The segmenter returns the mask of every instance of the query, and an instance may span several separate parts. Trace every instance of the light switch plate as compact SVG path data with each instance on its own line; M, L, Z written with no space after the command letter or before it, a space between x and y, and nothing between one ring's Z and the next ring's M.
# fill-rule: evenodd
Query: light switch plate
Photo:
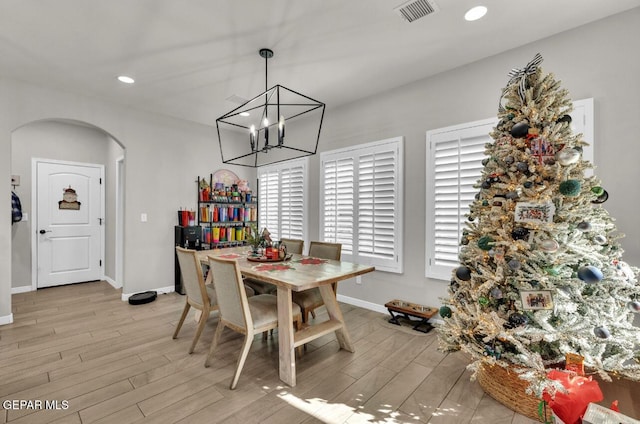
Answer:
M141 222L147 222L147 214L145 213L141 213L141 218L140 216Z

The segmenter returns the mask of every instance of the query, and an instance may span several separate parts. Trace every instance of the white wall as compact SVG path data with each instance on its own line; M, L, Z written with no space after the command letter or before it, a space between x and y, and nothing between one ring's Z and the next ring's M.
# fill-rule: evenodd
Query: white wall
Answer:
M319 150L327 150L401 135L405 135L405 273L401 275L378 272L364 276L362 285L341 284L341 294L379 305L395 297L437 306L446 289L447 283L424 278L425 132L430 129L496 116L499 93L512 67L524 66L538 51L544 56L543 68L555 73L574 99L595 97L596 172L611 196L605 205L627 237L623 241L627 262L640 265L640 228L635 221L639 201L635 185L640 179L640 171L635 158L639 152L636 124L640 111L640 100L637 78L640 73L640 60L634 42L640 38L640 7L624 13L490 58L341 108L327 108ZM65 93L0 78L0 177L8 182L0 187L0 197L9 198L11 132L26 123L41 119L64 118L86 122L101 128L123 144L126 151L125 272L124 293L132 293L173 284L173 229L177 207L195 205L195 176L206 174L221 167L214 128L136 111L73 94ZM11 314L11 248L9 208L0 208L0 321ZM310 239L318 239L318 154L310 160ZM235 168L235 172L242 178L255 182L255 175L245 168ZM148 213L149 223L140 223L141 212Z

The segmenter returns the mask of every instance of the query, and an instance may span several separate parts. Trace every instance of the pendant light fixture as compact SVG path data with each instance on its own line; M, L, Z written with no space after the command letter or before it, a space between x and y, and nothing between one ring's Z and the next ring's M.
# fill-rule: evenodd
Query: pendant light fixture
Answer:
M272 50L264 48L259 50L260 56L265 59L265 91L217 119L216 124L223 163L252 167L256 167L315 154L317 150L323 120L325 104L281 85L268 88L268 61L274 54Z

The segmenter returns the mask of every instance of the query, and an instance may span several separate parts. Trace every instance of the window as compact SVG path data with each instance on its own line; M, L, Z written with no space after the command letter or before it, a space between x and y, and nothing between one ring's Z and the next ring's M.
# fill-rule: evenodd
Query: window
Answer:
M258 223L259 229L267 228L271 234L272 240L278 240L282 238L306 239L306 193L308 158L303 158L258 168L258 180L259 200Z
M439 129L427 132L427 163L426 224L426 276L446 280L450 279L452 269L458 266L459 240L466 221L466 215L477 191L473 186L477 183L483 168L482 161L484 157L485 144L492 141L489 134L497 123L497 119L486 120Z
M403 137L395 138L321 153L321 165L320 202L322 209L320 216L321 221L320 236L324 241L342 243L342 258L347 261L373 265L379 270L398 273L403 272Z
M427 148L426 215L426 263L425 276L449 281L453 269L459 265L458 257L460 246L459 241L467 220L466 215L477 191L474 186L482 174L485 144L494 140L488 135L497 124L497 118L485 120L428 131L426 136ZM583 134L583 139L591 145L583 149L583 159L593 163L593 99L574 101L574 110L571 114L572 118L572 130L574 134Z

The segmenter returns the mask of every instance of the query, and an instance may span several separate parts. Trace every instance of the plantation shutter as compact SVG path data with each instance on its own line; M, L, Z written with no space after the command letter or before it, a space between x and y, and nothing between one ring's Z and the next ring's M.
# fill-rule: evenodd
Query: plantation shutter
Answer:
M278 237L277 233L279 227L278 223L279 185L279 177L277 169L269 171L265 170L265 172L259 174L259 208L258 215L259 219L258 232L267 227L273 237Z
M354 161L352 157L342 157L344 158L329 159L322 162L323 170L323 213L324 223L322 233L322 239L327 242L342 243L342 257L353 254L354 206Z
M282 169L280 177L281 197L280 209L281 215L279 233L280 238L300 239L304 239L304 166L296 166L294 167Z
M450 280L452 269L459 265L460 238L467 221L469 207L478 191L474 186L480 177L483 167L485 144L492 141L489 134L495 124L495 119L460 126L450 127L428 132L427 136L428 152L427 193L426 200L427 204L426 267L426 277Z
M307 159L302 159L280 163L276 165L260 167L258 171L259 191L259 229L267 228L273 240L278 240L282 238L305 239L306 235L305 217L306 213L305 189Z
M391 149L370 154L366 154L359 157L358 174L359 199L358 218L358 251L359 257L367 256L393 262L395 258L395 242L397 234L395 232L395 224L398 218L396 214L397 158L396 150Z
M402 169L402 137L322 153L321 190L323 212L321 216L321 236L324 241L342 243L342 256L344 260L373 265L379 270L399 273L403 272L402 249L403 230Z

